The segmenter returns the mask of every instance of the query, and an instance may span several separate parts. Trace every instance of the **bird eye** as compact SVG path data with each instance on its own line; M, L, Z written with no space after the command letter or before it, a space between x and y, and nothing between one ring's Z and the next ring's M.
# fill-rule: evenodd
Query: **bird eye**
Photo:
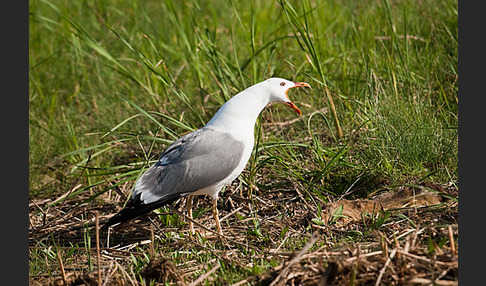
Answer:
M281 86L285 86L286 83L285 82L281 82L280 85Z

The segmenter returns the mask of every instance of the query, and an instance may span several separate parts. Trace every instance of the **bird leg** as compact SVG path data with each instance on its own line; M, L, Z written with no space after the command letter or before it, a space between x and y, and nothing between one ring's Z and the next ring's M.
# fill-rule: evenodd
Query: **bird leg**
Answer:
M191 195L190 194L187 198L186 204L188 215L191 220L189 220L189 226L190 232L192 235L195 234L194 227L192 220L193 219L192 212L192 208L193 196Z
M217 199L213 199L213 207L212 207L214 219L215 219L216 225L217 230L220 235L224 235L223 234L220 223L219 219L219 215L217 207Z

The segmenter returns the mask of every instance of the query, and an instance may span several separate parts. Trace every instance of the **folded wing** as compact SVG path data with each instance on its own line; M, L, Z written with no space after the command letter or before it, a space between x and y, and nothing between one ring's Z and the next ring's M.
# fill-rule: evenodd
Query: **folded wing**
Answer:
M230 175L240 162L244 149L244 143L233 138L230 134L204 127L180 138L168 147L156 164L152 166L137 180L131 197L125 208L119 213L110 219L107 224L111 225L120 222L139 216L168 203L172 202L183 196L218 183Z

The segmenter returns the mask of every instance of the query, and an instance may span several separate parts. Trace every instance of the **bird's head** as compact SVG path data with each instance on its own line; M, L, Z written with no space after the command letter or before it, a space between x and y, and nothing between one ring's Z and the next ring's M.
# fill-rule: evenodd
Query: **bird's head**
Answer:
M289 99L288 95L288 91L293 88L300 87L306 87L311 88L311 86L304 82L295 82L280 78L269 78L263 82L270 93L270 102L282 102L286 104L293 109L300 115L302 115L301 110Z

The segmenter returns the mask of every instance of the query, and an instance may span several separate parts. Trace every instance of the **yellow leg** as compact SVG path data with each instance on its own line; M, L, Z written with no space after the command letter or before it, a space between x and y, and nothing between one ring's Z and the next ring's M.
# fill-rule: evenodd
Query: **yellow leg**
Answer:
M192 212L192 208L193 196L191 195L190 194L187 198L186 205L189 218L192 219L193 219ZM195 233L194 228L193 222L190 219L189 223L189 225L190 233L193 234Z
M220 235L224 235L223 234L220 223L219 219L219 215L217 207L217 199L213 199L213 215L216 222L216 226L217 230Z

